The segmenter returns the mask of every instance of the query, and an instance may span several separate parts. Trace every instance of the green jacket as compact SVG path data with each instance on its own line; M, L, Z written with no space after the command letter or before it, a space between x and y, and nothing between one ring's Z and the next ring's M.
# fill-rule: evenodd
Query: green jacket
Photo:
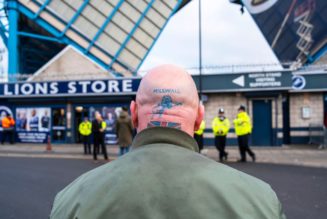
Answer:
M112 218L117 219L176 219L180 218L191 219L208 219L212 218L229 219L279 219L283 218L280 204L274 192L269 185L253 177L207 158L197 152L198 146L191 136L179 130L171 128L155 127L146 129L139 133L134 140L131 152L110 163L97 168L81 176L65 188L56 196L50 218L55 219L77 218L98 219Z

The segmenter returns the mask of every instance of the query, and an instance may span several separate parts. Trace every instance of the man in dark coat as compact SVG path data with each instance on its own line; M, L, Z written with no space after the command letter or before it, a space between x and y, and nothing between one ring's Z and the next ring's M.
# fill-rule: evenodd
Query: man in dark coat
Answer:
M106 128L106 124L103 120L101 115L99 112L95 112L95 118L92 123L92 131L94 140L93 157L95 164L97 161L97 154L99 150L100 145L104 156L105 161L106 160L108 160L107 150L106 149L104 132Z
M122 111L121 111L119 116L116 122L115 128L118 139L118 144L120 148L120 152L119 155L121 156L128 152L130 147L132 143L133 133L133 129L132 125L131 120L128 114L128 110L126 107L122 107Z

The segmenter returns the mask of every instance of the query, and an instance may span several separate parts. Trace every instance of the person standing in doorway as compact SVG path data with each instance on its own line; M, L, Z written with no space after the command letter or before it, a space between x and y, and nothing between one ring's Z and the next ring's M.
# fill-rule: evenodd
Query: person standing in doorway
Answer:
M204 120L203 119L200 125L199 129L194 132L194 138L196 141L199 147L199 153L201 153L201 151L203 148L203 135L205 128L206 125Z
M116 122L115 128L117 137L118 137L118 144L120 148L120 151L119 156L121 156L128 152L131 144L132 144L133 133L133 129L131 119L128 113L128 109L126 107L122 107L122 109L118 118Z
M89 122L88 117L84 117L84 121L80 123L79 128L79 132L82 138L82 139L84 146L84 154L91 154L91 147L90 136L92 132L92 125L90 121Z
M239 162L246 162L246 153L248 153L251 157L253 162L255 162L256 158L255 153L250 149L249 144L249 135L251 134L252 128L250 118L246 111L245 112L246 109L244 105L241 105L238 110L237 118L233 121L234 123L235 131L238 138L238 142L241 159L240 158Z
M104 122L101 115L99 112L95 112L95 118L92 123L92 129L94 140L93 157L95 162L97 162L97 153L99 149L100 145L104 156L105 161L106 160L108 160L108 157L105 142L105 137L104 133L106 128L106 125L105 120Z
M212 123L212 127L215 138L215 145L217 149L219 152L219 161L222 162L223 162L224 159L226 161L228 157L228 153L225 150L227 134L228 134L230 126L230 122L229 122L228 118L225 117L225 113L223 108L219 108L218 112L218 116L213 119Z
M2 139L1 143L4 144L5 141L8 137L9 139L10 144L14 144L14 131L15 121L9 113L7 113L6 118L5 116L2 120L2 126L3 130L2 135Z

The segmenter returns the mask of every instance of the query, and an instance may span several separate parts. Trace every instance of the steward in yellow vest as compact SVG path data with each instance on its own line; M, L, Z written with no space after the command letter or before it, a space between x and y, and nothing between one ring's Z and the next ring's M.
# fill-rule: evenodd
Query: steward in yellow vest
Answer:
M79 128L79 132L81 135L84 146L84 154L91 154L91 147L90 136L92 132L92 125L90 121L89 122L88 117L84 117L84 121L80 123Z
M199 151L200 153L203 148L203 135L206 125L204 120L203 119L200 125L199 129L194 132L194 138L198 144L199 148Z
M214 118L212 122L212 126L213 132L215 136L215 145L217 149L219 152L219 161L222 162L223 162L224 159L226 161L228 157L228 153L225 151L227 134L228 134L230 126L230 122L229 122L228 118L225 117L224 110L223 108L219 108L218 112L218 116Z
M256 159L254 152L250 149L249 144L249 136L252 131L252 127L251 123L250 118L245 110L245 106L241 105L238 110L237 118L233 121L235 129L235 132L238 137L238 142L241 159L240 158L239 162L246 162L246 152L250 155L254 163Z

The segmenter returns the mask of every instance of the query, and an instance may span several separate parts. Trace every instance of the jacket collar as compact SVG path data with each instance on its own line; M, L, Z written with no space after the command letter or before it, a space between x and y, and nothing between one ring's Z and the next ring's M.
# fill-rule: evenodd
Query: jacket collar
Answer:
M143 130L139 133L136 136L133 141L132 146L133 149L148 145L149 144L172 144L178 146L197 152L199 151L198 145L194 139L186 133L180 130L174 128L162 127L150 127L152 128L147 128Z

